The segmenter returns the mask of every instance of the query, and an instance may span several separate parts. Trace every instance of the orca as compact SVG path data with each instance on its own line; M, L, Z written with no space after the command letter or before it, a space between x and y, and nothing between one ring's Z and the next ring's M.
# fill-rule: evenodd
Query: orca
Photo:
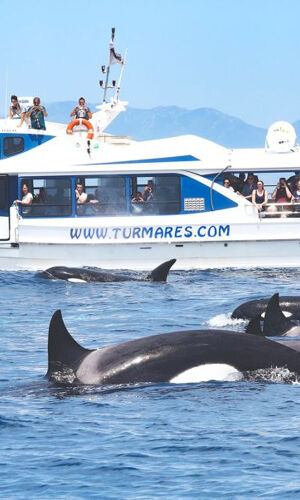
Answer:
M158 383L182 381L187 382L204 381L201 377L197 380L197 372L203 371L203 367L208 367L212 365L223 365L227 370L241 374L263 369L284 367L295 374L300 375L300 353L294 349L263 337L254 336L239 332L220 330L201 330L179 331L150 336L98 349L87 349L78 344L70 334L64 324L60 309L54 313L49 326L48 347L48 379L59 385L104 385L146 383Z
M255 335L272 336L295 337L300 336L300 326L296 324L286 317L281 310L278 292L271 297L268 303L263 320L263 330L261 327L261 314L259 313L250 321L246 329L246 333L254 334Z
M83 268L59 266L48 268L46 271L38 272L36 276L40 278L51 279L59 279L74 282L113 282L136 281L166 282L170 268L176 263L176 259L172 259L163 263L157 267L144 278L123 274L111 273L98 269L81 267Z
M233 312L231 316L234 319L252 319L259 314L260 316L264 314L268 305L269 299L263 298L264 299L259 299L248 301L238 306ZM282 296L279 300L279 304L285 316L292 320L300 320L300 296Z

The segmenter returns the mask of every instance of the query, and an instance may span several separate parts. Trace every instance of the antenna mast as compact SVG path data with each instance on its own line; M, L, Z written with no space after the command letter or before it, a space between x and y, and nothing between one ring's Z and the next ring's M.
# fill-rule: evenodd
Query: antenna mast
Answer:
M109 59L107 68L106 73L106 77L104 89L103 102L106 102L106 98L108 87L108 82L110 70L110 50L109 53ZM115 33L115 29L114 26L111 30L111 43L115 42L114 41Z
M109 46L109 58L108 62L107 67L103 65L101 68L104 75L106 73L105 83L100 79L99 83L104 92L103 99L103 103L107 103L107 91L110 89L116 89L114 97L114 103L118 102L121 81L122 79L125 61L120 54L117 54L114 49L115 28L113 27L111 30L111 40ZM116 64L114 63L118 63L122 66L117 86L116 88L116 80L112 80L111 85L109 85L109 81L110 69L111 65ZM127 54L127 50L126 49L125 59Z
M128 50L126 49L123 60L122 68L121 69L119 78L116 89L115 96L115 101L118 101L119 99L120 88L123 75L123 73L126 61L127 54Z

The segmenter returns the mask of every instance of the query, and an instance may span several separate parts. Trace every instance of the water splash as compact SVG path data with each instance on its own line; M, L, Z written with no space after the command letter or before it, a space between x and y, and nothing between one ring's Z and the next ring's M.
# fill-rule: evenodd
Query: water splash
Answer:
M246 324L247 323L245 320L236 318L231 318L231 313L226 313L228 314L220 314L215 316L207 321L208 326L215 328L218 328L226 326L242 326Z
M281 383L289 383L295 385L299 385L300 381L297 374L291 371L284 367L273 367L275 368L270 368L257 370L253 372L249 372L245 374L245 379L249 381L264 381L278 384Z

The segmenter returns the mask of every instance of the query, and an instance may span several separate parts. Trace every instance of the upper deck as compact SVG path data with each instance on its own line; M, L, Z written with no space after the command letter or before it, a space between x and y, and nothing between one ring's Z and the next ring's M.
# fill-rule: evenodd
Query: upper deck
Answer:
M137 171L141 172L176 171L186 170L203 174L211 174L224 171L231 172L245 172L254 170L263 172L286 171L300 172L300 151L298 146L285 153L274 152L264 148L231 150L198 136L188 135L171 138L138 142L131 139L112 136L103 132L97 133L92 141L87 141L85 132L76 133L70 136L66 134L66 125L48 122L46 131L29 129L25 124L18 129L16 125L17 120L7 120L0 120L0 142L1 172L9 174L52 174L90 172L126 172Z

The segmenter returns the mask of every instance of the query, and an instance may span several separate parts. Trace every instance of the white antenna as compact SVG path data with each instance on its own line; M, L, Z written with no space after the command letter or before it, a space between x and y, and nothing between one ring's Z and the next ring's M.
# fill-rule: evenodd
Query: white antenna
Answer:
M116 89L115 94L114 100L117 101L119 100L119 96L121 83L123 75L123 73L126 62L127 55L128 49L126 49L125 52L123 60L123 64L122 65L118 82Z
M106 71L106 77L104 91L103 102L106 102L106 97L108 86L108 82L110 70L110 55L109 56L109 60L108 65ZM112 28L111 31L111 43L115 42L114 41L115 32L115 28ZM110 54L110 52L108 53Z
M115 89L115 95L112 102L118 102L120 87L121 82L124 68L124 59L122 59L121 55L115 53L114 48L115 28L111 28L111 41L109 45L109 58L107 66L103 65L101 68L104 75L106 73L105 83L103 80L99 80L100 87L104 90L103 100L103 104L107 102L107 91L111 89ZM111 85L109 85L109 77L111 64L120 63L122 67L121 68L120 75L117 87L116 86L116 80L112 80ZM125 56L126 58L127 49Z

